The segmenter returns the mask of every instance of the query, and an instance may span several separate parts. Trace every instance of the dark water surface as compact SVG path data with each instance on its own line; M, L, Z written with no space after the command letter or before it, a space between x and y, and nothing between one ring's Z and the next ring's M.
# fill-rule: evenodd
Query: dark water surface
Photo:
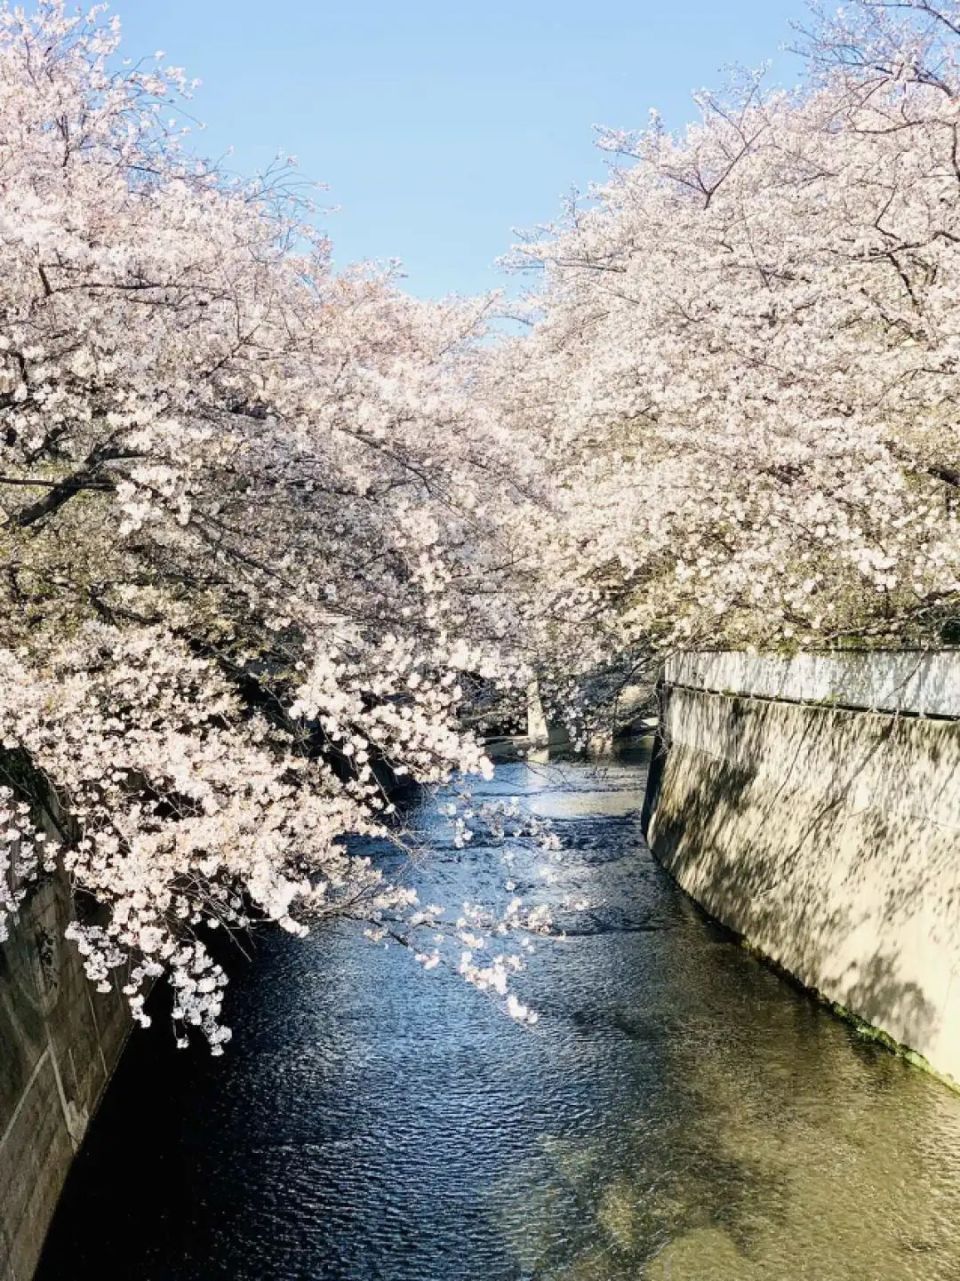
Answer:
M299 941L275 934L259 939L256 961L233 982L227 1014L236 1036L225 1058L172 1050L166 1027L135 1035L72 1175L48 1244L39 1281L263 1281L280 1277L306 1281L634 1281L960 1281L960 1097L863 1038L781 981L700 914L652 860L638 830L643 767L619 763L599 775L587 767L501 766L490 792L528 795L538 810L555 818L566 843L554 884L533 896L589 898L591 910L569 918L568 938L540 943L517 992L541 1013L536 1027L523 1028L443 969L425 975L401 949L376 947L345 928ZM521 857L512 873L487 849L454 850L438 829L435 861L413 873L426 898L450 904L503 897L506 874L526 893L531 870Z

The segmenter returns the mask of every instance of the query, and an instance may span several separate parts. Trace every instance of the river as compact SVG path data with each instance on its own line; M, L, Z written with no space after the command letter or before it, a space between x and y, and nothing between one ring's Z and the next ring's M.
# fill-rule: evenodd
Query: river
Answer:
M230 987L227 1016L236 1033L225 1057L173 1050L166 1026L135 1034L74 1168L49 1239L38 1281L568 1281L960 1281L960 1096L862 1036L772 973L692 904L653 860L639 832L644 762L625 759L605 767L501 765L487 793L526 796L533 809L554 819L565 846L548 888L532 887L533 864L521 857L510 874L534 896L589 900L588 910L561 914L567 937L540 941L516 990L541 1016L534 1026L517 1025L496 1004L441 968L425 974L399 947L376 946L342 925L300 941L265 933ZM437 818L432 859L411 872L426 899L457 905L503 895L504 866L495 850L455 849Z

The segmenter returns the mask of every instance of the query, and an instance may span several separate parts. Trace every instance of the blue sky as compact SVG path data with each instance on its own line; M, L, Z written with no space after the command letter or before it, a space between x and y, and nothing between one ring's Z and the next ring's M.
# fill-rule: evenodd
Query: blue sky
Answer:
M724 64L774 62L774 79L789 83L797 78L797 61L779 50L790 37L789 19L803 16L803 0L483 0L465 4L450 0L270 0L116 0L112 7L123 21L127 55L161 50L204 82L193 107L207 127L197 142L212 155L234 146L230 166L247 173L264 166L281 149L298 157L302 174L326 183L337 212L324 220L334 240L336 262L399 257L407 268L407 287L424 296L477 292L506 283L493 262L511 244L511 230L553 218L563 193L603 175L603 160L593 147L593 126L641 127L655 105L673 128L691 117L690 89L720 82Z

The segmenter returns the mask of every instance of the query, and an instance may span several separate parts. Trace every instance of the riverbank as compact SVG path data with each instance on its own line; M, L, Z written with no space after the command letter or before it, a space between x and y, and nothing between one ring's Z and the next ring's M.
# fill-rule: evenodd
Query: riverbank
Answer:
M648 804L648 834L655 854L698 903L809 990L953 1083L960 1082L960 687L960 655L803 655L783 660L723 654L685 656L667 666L661 755Z

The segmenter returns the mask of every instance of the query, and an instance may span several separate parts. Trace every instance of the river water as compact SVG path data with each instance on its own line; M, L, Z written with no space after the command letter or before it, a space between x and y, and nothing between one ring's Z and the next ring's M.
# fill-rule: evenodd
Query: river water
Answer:
M172 1050L165 1026L135 1036L72 1173L39 1274L40 1281L341 1281L797 1281L960 1281L960 1097L858 1034L770 972L694 907L652 859L639 832L643 762L625 761L607 767L503 765L486 791L526 797L535 810L554 819L566 846L551 886L535 888L533 863L521 856L509 874L535 898L587 898L590 909L566 915L567 937L539 943L517 990L541 1015L533 1028L515 1024L497 1005L442 969L424 974L402 949L377 947L343 926L302 941L266 934L232 985L227 1015L236 1034L225 1058ZM411 872L427 899L453 904L502 897L505 870L497 852L454 849L438 819L433 860Z

